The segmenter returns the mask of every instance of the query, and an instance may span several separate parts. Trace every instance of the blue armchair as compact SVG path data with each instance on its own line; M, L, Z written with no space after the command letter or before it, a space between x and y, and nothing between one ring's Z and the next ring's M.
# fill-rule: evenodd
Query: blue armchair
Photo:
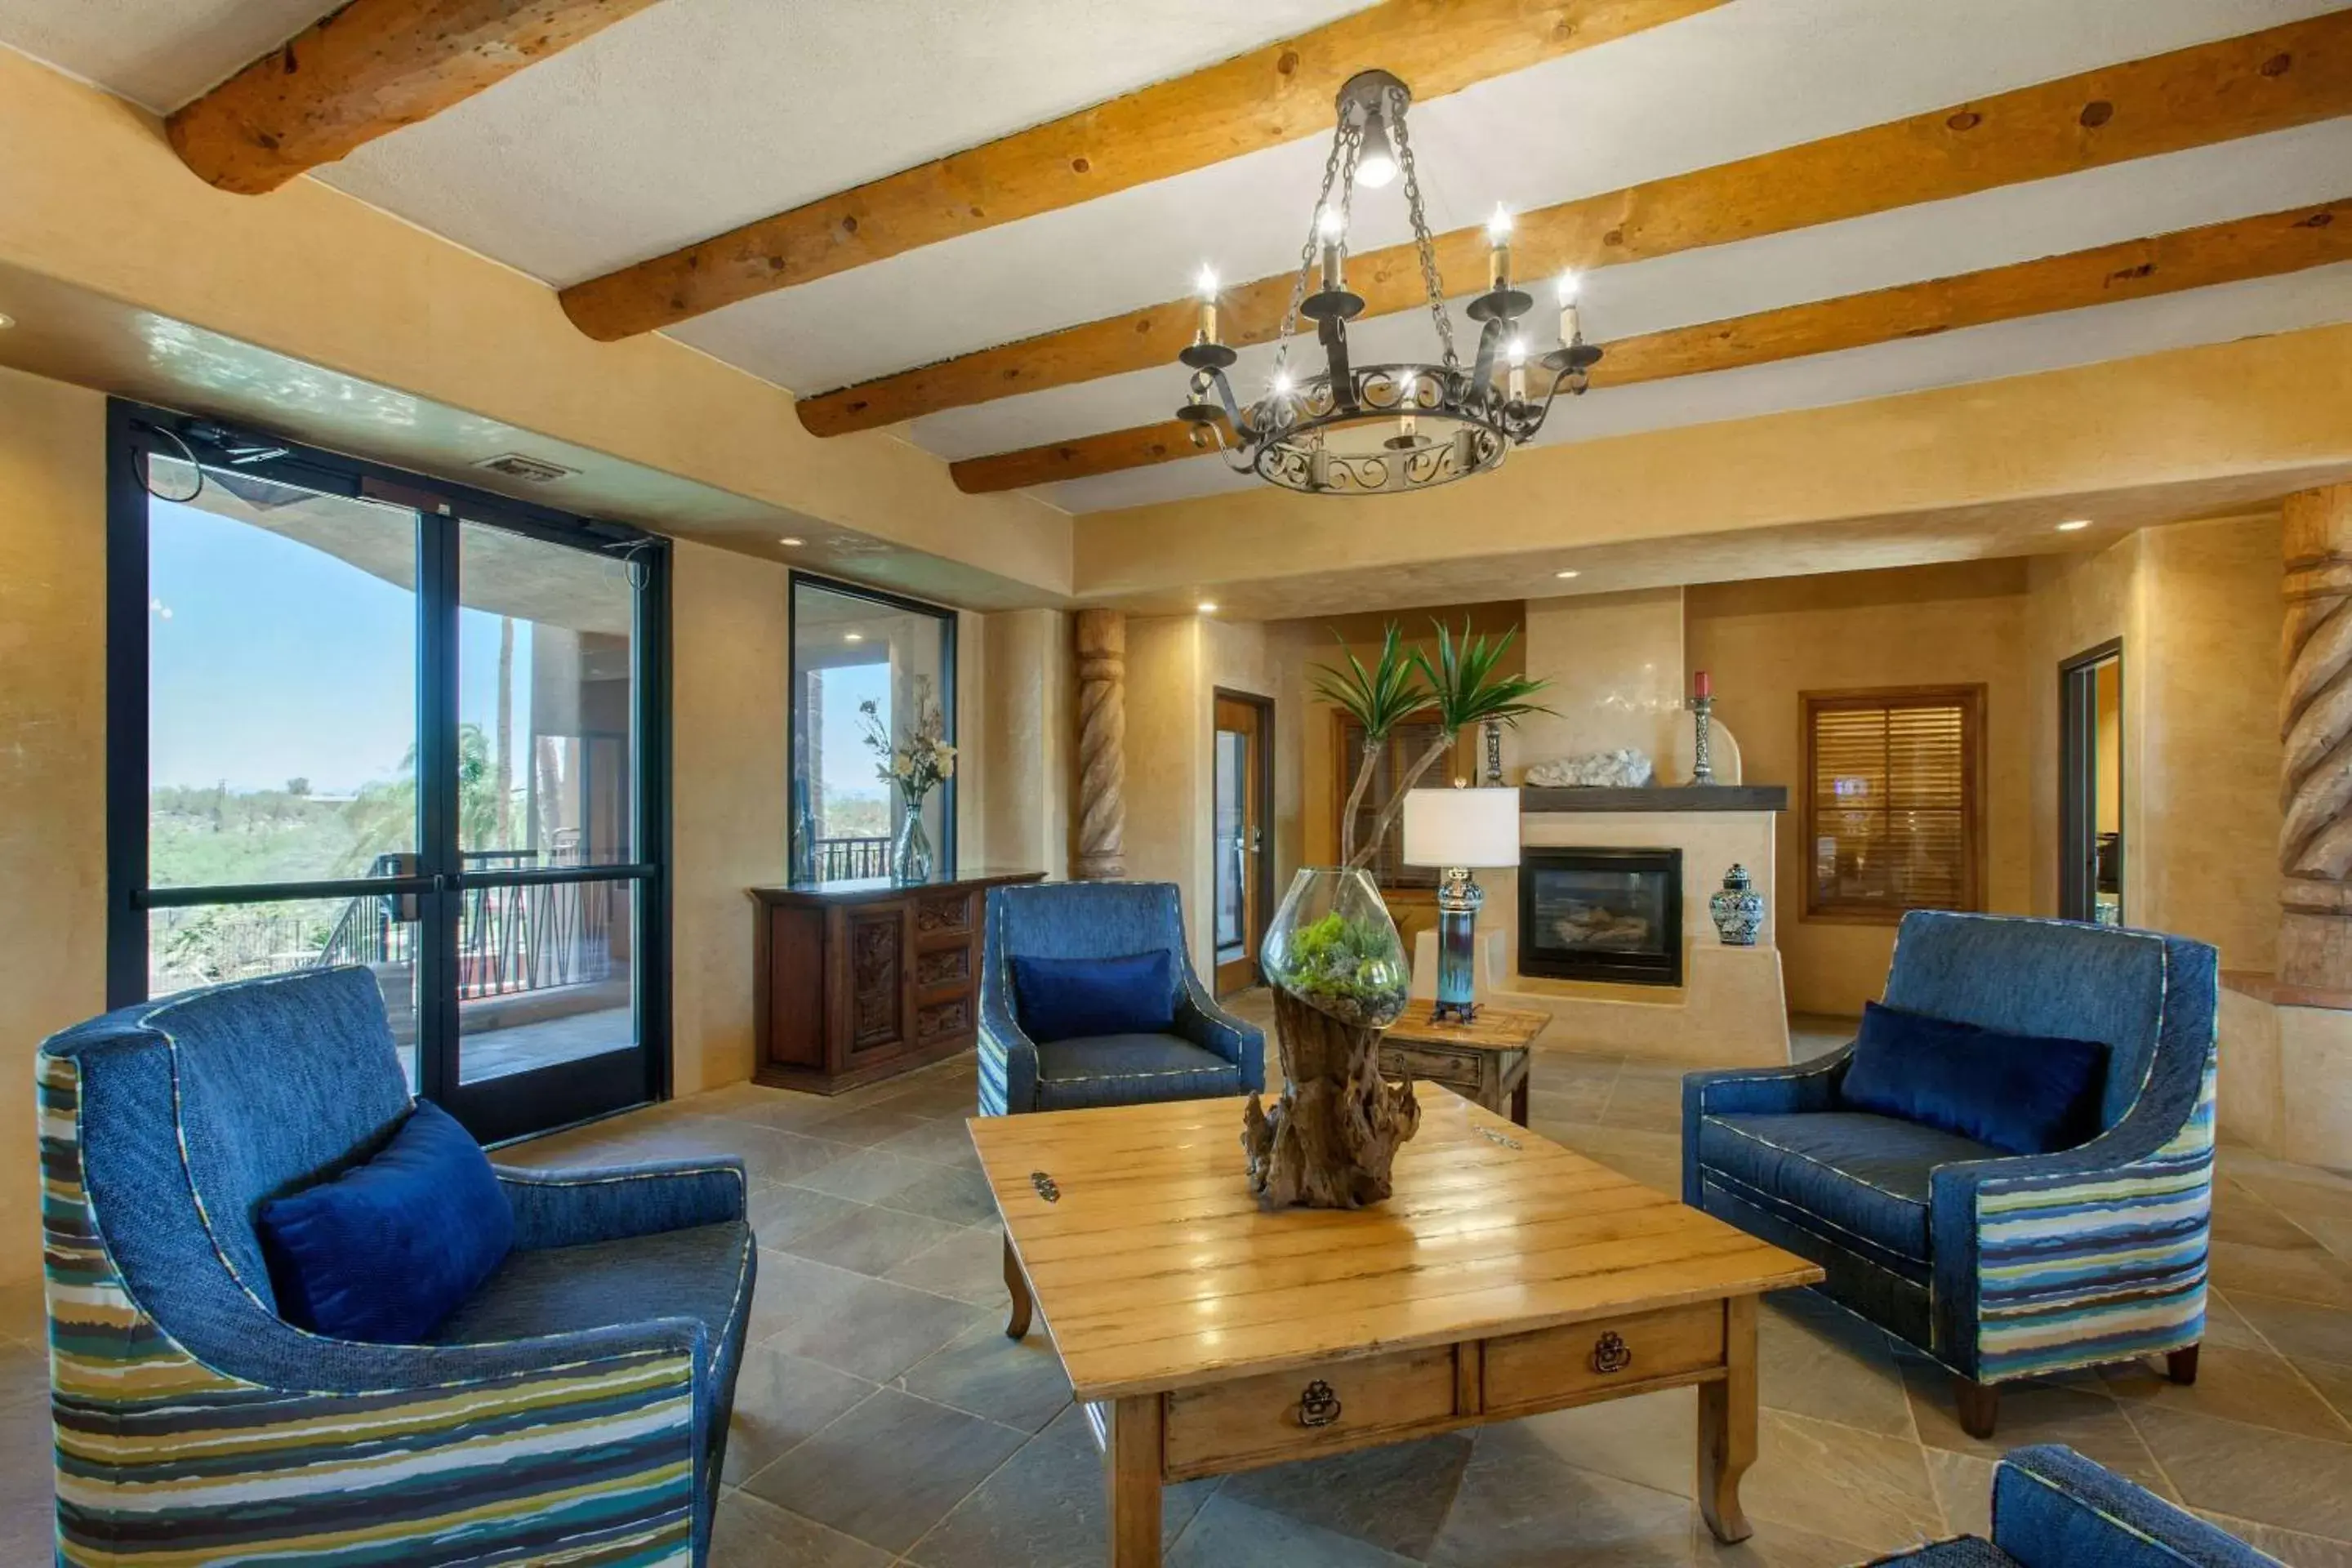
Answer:
M740 1163L720 1161L595 1171L499 1171L516 1221L516 1250L426 1345L336 1342L280 1320L255 1227L261 1202L332 1174L381 1145L413 1105L373 977L349 967L238 983L120 1010L52 1037L39 1053L37 1089L56 1440L57 1553L60 1564L208 1560L701 1563L707 1555L733 1384L752 1291L755 1252Z
M1963 1536L1874 1560L1869 1568L2275 1568L2277 1561L2057 1444L2011 1449L1996 1468L1992 1503L1992 1540Z
M2208 944L2154 933L2053 921L1915 910L1902 921L1885 997L1889 1005L2018 1034L2098 1040L2111 1047L2096 1137L2072 1151L2020 1157L1932 1127L1843 1109L1839 1092L1852 1047L1794 1067L1691 1074L1684 1082L1685 1201L1822 1265L1825 1292L1952 1371L1961 1421L1974 1436L1990 1436L2001 1383L2160 1352L2177 1382L2193 1382L2204 1321L2213 1144L2217 954Z
M1002 886L989 889L980 1002L979 1111L986 1115L1236 1095L1264 1088L1264 1034L1218 1007L1191 965L1177 888L1173 884L1106 881ZM1015 1007L1010 964L1013 957L1108 958L1163 949L1172 955L1177 987L1174 1033L1108 1036L1036 1044L1022 1031Z

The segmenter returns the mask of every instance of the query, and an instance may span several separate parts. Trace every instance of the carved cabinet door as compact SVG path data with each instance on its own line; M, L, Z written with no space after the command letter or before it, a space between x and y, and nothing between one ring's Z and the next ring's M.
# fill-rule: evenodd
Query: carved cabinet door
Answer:
M912 905L910 900L843 908L835 916L843 922L833 944L835 984L832 989L846 1016L838 1020L832 1037L843 1043L850 1058L899 1049L908 1042L912 984Z

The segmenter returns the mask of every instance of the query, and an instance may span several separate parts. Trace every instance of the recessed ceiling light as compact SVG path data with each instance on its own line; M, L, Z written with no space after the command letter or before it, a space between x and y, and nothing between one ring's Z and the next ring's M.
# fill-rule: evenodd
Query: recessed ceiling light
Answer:
M861 632L852 631L845 634L845 641L852 644L862 643L865 639L865 635Z
M2091 527L2090 520L2076 519L2062 521L2056 525L2056 531L2063 532L2070 532L2082 531Z
M804 546L805 541L798 536L783 536L776 542L782 546L788 548L799 548Z
M0 312L0 330L5 330L13 327L16 323L13 317L5 312Z
M1556 577L1565 580L1577 578L1580 574L1578 569L1567 569L1559 571L1555 574Z
M1196 609L1198 613L1205 615L1213 614L1219 610L1218 603L1204 600L1197 604Z

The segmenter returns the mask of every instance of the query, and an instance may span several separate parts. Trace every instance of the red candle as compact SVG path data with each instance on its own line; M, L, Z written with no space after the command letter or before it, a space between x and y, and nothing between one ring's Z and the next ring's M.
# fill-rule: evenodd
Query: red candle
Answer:
M1706 699L1712 696L1711 679L1708 672L1703 669L1696 672L1694 679L1694 697L1700 699Z

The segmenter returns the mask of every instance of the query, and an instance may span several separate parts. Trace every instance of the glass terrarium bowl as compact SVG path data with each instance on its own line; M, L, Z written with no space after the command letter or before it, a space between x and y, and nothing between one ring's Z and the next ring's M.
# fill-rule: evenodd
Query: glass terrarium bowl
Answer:
M1395 1022L1407 1003L1409 970L1400 934L1370 873L1361 868L1305 868L1298 870L1271 924L1261 952L1261 965L1269 983L1317 1010L1355 1026L1378 1029Z

